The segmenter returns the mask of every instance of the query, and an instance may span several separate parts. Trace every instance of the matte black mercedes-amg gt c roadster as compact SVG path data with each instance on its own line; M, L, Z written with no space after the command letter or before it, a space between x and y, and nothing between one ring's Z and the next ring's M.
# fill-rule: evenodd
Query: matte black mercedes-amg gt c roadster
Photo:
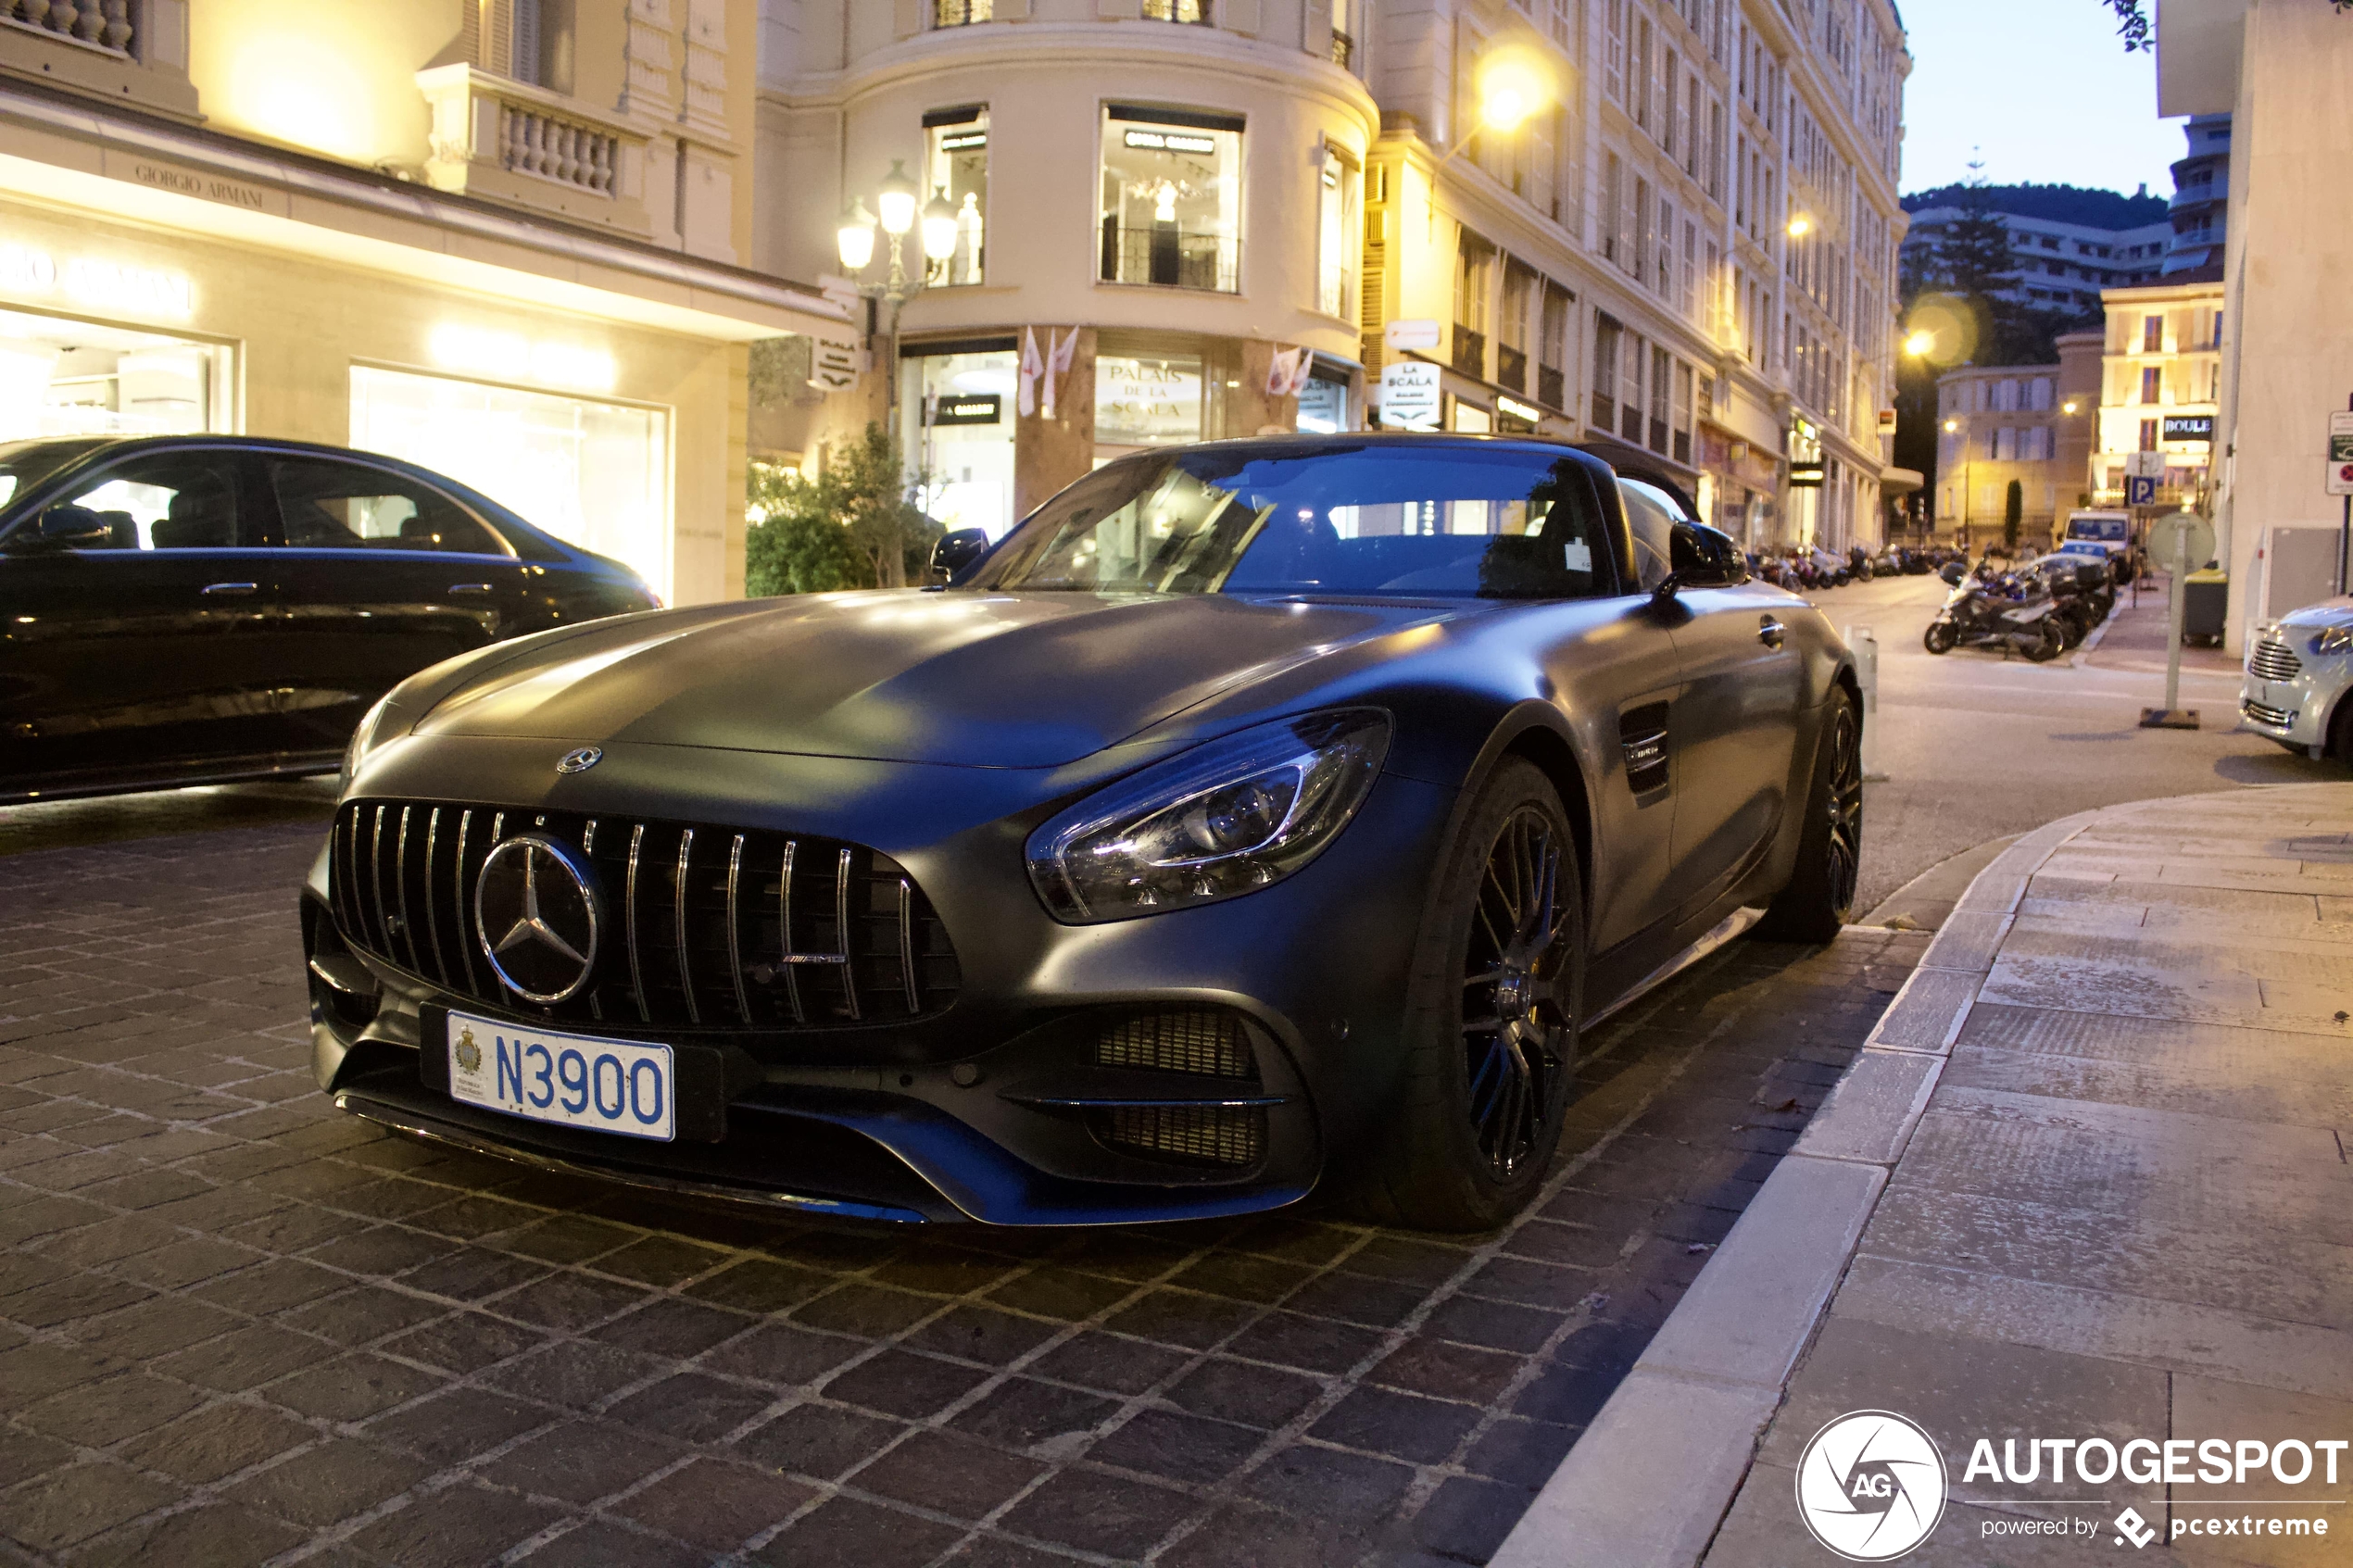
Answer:
M1688 520L1674 496L1574 449L1530 440L1360 434L1216 443L1119 459L1060 493L943 587L749 601L629 616L499 644L438 665L394 689L353 738L343 799L303 898L318 1080L343 1109L431 1139L642 1184L872 1217L1057 1225L1229 1214L1285 1205L1326 1181L1369 1216L1438 1228L1492 1225L1534 1191L1556 1143L1582 1028L1752 921L1789 938L1827 939L1853 903L1860 828L1859 706L1848 651L1809 606L1748 578L1733 542Z

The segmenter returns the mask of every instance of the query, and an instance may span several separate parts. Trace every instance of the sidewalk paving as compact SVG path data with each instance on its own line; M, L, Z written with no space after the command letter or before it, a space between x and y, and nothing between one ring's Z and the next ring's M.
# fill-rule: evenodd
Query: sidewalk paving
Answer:
M1806 1534L1793 1501L1797 1462L1813 1434L1850 1411L1894 1411L1920 1424L1942 1449L1952 1502L1908 1563L2036 1565L2106 1557L2125 1544L2110 1524L2129 1506L2158 1532L2132 1562L2300 1566L2353 1562L2353 1461L2296 1486L2258 1474L2221 1485L1964 1478L1975 1438L2307 1440L2353 1438L2353 785L2327 784L2148 802L2089 812L2026 835L1979 876L1842 1083L1495 1560L1498 1568L1588 1562L1776 1568L1836 1561ZM2255 1533L2296 1513L2331 1522L2326 1538ZM2072 1537L1988 1534L2055 1518L2072 1520ZM2244 1516L2254 1527L2217 1537L2173 1531Z

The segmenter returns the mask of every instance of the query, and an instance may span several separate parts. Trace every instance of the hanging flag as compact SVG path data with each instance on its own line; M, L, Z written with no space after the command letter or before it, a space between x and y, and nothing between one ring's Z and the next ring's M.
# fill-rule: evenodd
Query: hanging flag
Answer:
M1050 350L1046 358L1044 373L1045 379L1043 410L1046 418L1056 418L1056 402L1059 384L1072 365L1078 331L1075 326L1067 334L1058 339L1050 328Z
M1044 362L1040 356L1035 338L1034 328L1026 328L1025 332L1025 345L1020 362L1017 405L1018 414L1023 417L1032 416L1037 410L1037 381L1044 370Z
M1297 359L1288 390L1289 395L1295 396L1304 392L1312 377L1314 359L1313 353L1302 346L1297 352Z
M1295 348L1279 350L1273 355L1265 384L1266 395L1270 396L1290 395L1291 382L1304 350Z

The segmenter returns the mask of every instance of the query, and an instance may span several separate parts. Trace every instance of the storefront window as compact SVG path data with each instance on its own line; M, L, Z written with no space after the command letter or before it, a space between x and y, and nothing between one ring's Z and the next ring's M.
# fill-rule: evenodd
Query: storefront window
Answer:
M418 463L469 484L561 540L620 560L638 572L667 601L671 596L669 417L662 411L409 372L354 366L351 388L351 445Z
M1297 427L1302 433L1336 433L1350 428L1347 417L1347 390L1345 383L1314 374L1298 397Z
M48 436L182 434L216 431L215 415L227 408L228 349L159 334L24 312L0 311L0 441Z
M945 198L956 212L957 240L953 253L947 259L931 263L929 280L933 285L977 283L983 282L988 174L988 117L987 107L965 107L925 114L927 187Z
M1203 366L1198 358L1139 358L1099 356L1096 361L1096 438L1099 459L1119 455L1109 448L1181 445L1202 439Z
M959 352L912 357L902 360L901 378L911 452L922 508L950 530L981 528L994 540L1003 534L1014 521L1014 432L1019 356L1009 339L1003 346L971 347Z
M1242 120L1238 117L1113 105L1106 109L1102 146L1100 276L1103 281L1238 293Z

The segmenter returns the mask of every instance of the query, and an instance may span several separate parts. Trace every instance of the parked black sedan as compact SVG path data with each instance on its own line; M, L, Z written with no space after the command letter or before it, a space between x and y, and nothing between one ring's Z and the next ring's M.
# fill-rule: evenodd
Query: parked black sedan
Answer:
M1689 520L1673 495L1574 449L1530 440L1399 435L1251 439L1119 459L1059 494L947 587L735 603L552 632L454 660L403 684L355 740L348 785L302 899L317 1080L343 1109L431 1139L629 1181L883 1218L1057 1224L1230 1214L1284 1205L1328 1180L1372 1215L1436 1227L1490 1226L1534 1192L1557 1143L1583 1028L1759 915L1783 936L1827 940L1853 904L1861 817L1857 692L1845 647L1803 601L1749 580L1732 541Z
M333 771L365 709L397 682L433 663L525 633L660 605L627 568L551 538L484 496L431 471L389 458L306 444L239 438L47 439L0 445L0 802Z

